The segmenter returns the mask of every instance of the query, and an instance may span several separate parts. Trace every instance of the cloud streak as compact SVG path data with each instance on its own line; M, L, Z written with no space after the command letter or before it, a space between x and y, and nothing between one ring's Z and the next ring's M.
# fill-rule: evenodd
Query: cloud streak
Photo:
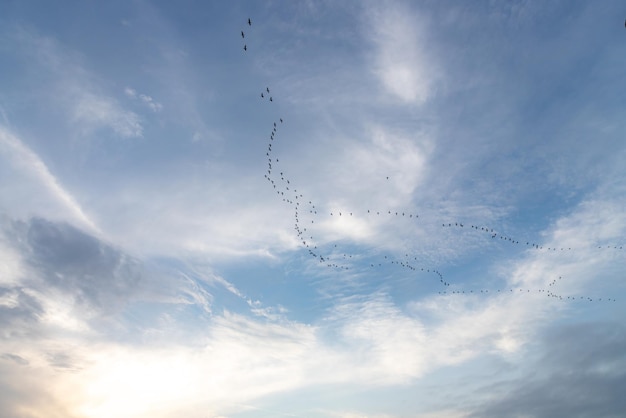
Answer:
M69 192L65 190L40 157L20 141L20 139L14 135L5 128L0 126L0 149L10 165L23 172L29 177L34 178L37 188L40 184L49 195L67 211L73 220L93 231L100 231L94 222L90 219L76 200ZM27 210L37 211L34 207Z

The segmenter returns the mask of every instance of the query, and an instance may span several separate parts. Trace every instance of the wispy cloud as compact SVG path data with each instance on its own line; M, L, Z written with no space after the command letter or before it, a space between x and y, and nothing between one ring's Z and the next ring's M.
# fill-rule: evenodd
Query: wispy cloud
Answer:
M42 99L52 95L56 106L62 103L68 113L72 122L78 127L79 134L88 135L102 128L109 128L118 135L125 138L142 137L143 129L139 116L131 111L124 109L115 98L103 92L102 83L95 74L83 64L76 53L66 48L54 39L42 36L23 27L18 27L14 36L17 45L21 46L20 53L30 57L43 73L49 75L53 81L42 93Z
M405 5L386 2L385 4L377 5L368 10L368 36L376 48L373 65L374 71L387 91L394 96L407 103L422 104L432 96L435 81L437 80L436 71L437 66L432 55L428 53L426 34L427 19Z
M138 93L133 89L129 87L125 87L124 91L127 96L131 98L140 100L143 104L149 108L154 112L160 112L163 108L162 104L156 101L150 96L144 94Z
M90 219L76 200L60 183L37 154L25 145L20 139L5 128L0 126L0 155L4 154L7 163L7 167L11 166L36 181L33 185L33 192L41 187L52 199L62 206L73 220L93 231L100 231L94 222ZM36 213L41 209L34 206L28 208L23 207L19 208L32 213ZM18 205L22 205L26 202L17 199L13 202ZM26 200L33 199L27 197ZM21 187L25 187L23 183Z
M124 138L141 137L143 132L143 128L138 115L133 112L122 110L117 103L113 99L84 92L73 95L72 100L74 104L72 115L72 120L82 127L83 134L89 134L98 129L105 127L112 129L115 133Z

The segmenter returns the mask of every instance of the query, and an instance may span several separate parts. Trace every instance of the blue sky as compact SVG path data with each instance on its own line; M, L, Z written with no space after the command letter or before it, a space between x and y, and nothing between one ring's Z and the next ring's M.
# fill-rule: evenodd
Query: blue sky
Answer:
M619 1L333 2L311 0L262 2L68 1L63 3L3 1L0 10L0 415L14 418L59 417L253 418L273 416L325 418L618 417L626 410L626 326L626 247L625 103L626 39L624 5Z

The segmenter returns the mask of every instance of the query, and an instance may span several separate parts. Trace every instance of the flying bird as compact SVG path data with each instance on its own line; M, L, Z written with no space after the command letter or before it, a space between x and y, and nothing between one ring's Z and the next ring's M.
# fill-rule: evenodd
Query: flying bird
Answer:
M243 49L245 50L243 51L247 51L247 45L244 45Z
M248 25L251 26L251 20L249 17L248 21Z
M242 30L241 33L242 38L245 38L244 32Z

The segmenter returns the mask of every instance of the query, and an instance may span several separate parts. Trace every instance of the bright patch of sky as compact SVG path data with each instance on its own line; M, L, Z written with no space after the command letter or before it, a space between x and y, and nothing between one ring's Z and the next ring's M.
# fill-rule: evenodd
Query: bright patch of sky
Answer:
M626 408L626 326L626 146L625 141L626 8L619 1L594 2L486 1L477 3L385 1L169 2L161 1L49 3L8 0L0 6L0 413L1 417L253 418L271 416L319 418L619 417Z

